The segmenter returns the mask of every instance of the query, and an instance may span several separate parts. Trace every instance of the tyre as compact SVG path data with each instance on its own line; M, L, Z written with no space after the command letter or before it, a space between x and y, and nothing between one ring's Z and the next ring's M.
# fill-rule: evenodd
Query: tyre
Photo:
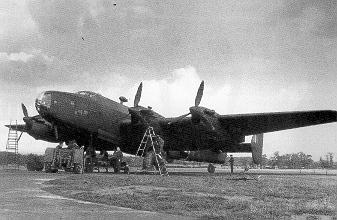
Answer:
M121 161L118 159L117 159L115 164L114 171L115 173L119 173L121 169Z
M86 157L85 162L84 172L89 173L93 173L94 168L94 164L92 160L92 158L87 158Z
M44 168L46 173L51 173L52 171L51 167L51 163L49 162L45 162L44 164Z
M130 174L130 170L128 166L126 165L124 169L124 173L126 174Z
M213 164L209 164L207 170L209 173L214 173L215 171L215 166Z
M82 174L83 173L83 169L82 165L78 164L75 164L74 167L74 173L77 174Z

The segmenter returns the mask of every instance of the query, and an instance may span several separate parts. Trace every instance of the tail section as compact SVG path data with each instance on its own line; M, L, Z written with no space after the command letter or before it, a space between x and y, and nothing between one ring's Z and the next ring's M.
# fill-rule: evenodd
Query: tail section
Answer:
M262 160L263 142L263 133L255 135L253 135L251 142L251 147L253 162L256 164L261 164Z

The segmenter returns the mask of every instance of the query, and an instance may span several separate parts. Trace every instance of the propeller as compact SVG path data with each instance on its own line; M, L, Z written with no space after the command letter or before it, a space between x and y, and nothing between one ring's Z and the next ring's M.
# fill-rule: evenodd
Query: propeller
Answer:
M138 87L135 97L134 102L134 107L129 107L128 109L129 113L131 116L132 123L135 124L139 121L140 121L144 124L148 124L142 116L139 109L136 108L139 107L139 103L141 98L142 90L142 85L143 87L142 81Z
M198 89L197 94L195 100L195 105L196 107L199 106L200 103L203 95L204 85L204 81L202 81Z
M139 103L141 98L142 88L142 82L141 82L137 90L134 101L134 107L137 107Z
M26 117L30 117L28 115L28 112L26 107L22 102L21 104L24 116Z
M188 113L178 117L174 120L169 123L170 124L175 123L190 115L192 116L191 119L194 124L196 124L200 122L201 121L207 126L211 128L211 130L215 130L214 126L212 124L206 117L204 111L206 110L202 107L199 107L200 103L202 99L204 87L204 81L202 81L199 86L196 97L195 98L195 106L190 107L189 110L190 112Z
M21 105L23 112L24 115L23 120L26 124L27 131L28 130L30 130L32 128L33 122L31 117L29 117L28 112L26 106L22 103Z

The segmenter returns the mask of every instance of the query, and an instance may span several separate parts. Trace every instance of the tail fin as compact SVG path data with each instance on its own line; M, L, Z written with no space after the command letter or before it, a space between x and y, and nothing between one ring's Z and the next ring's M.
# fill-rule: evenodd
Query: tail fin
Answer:
M251 142L251 146L253 162L256 164L261 164L262 160L263 142L263 133L255 135L253 135Z

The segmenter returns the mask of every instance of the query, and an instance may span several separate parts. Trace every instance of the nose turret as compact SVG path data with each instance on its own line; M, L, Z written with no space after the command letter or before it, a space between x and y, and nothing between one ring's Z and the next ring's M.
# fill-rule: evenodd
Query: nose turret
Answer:
M47 92L43 92L36 98L35 103L36 110L41 114L42 113L45 111L47 111L51 106L51 92L45 91Z

